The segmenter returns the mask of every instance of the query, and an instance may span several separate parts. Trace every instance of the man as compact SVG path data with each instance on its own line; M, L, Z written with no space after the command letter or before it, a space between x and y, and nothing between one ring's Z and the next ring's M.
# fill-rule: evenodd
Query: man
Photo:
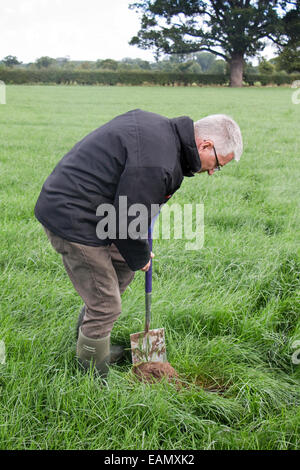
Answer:
M151 224L151 206L164 204L180 186L184 177L191 177L198 173L212 174L234 159L238 161L242 153L242 136L238 125L226 115L211 115L194 123L189 117L168 118L141 110L133 110L119 116L92 132L79 142L65 155L45 182L35 208L35 215L42 224L53 247L61 255L66 270L74 287L83 300L85 305L81 314L82 319L77 342L77 358L86 370L93 364L100 375L106 375L109 364L118 360L123 352L121 347L110 345L110 334L114 324L121 312L121 295L132 280L136 270L148 271L152 256L147 239L130 235L128 228L131 220L129 208L138 203L148 209L147 225ZM117 223L113 230L105 235L98 230L106 215L103 208L113 207ZM125 209L124 198L127 204Z

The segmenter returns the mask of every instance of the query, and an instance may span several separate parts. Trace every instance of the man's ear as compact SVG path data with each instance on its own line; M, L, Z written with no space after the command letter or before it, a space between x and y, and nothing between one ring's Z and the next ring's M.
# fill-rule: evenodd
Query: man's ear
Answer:
M212 150L214 145L213 141L209 139L204 140L198 137L196 137L195 140L198 151L199 152L203 150L208 149Z
M214 145L214 142L212 140L208 139L207 139L203 141L203 149L207 149L212 150Z

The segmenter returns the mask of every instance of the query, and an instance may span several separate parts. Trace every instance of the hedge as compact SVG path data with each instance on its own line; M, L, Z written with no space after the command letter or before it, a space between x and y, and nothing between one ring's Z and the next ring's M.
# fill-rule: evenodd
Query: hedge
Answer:
M247 74L244 76L244 80L248 85L252 86L256 83L260 83L262 86L271 85L290 85L295 81L300 79L300 74L293 74L289 75L281 74L274 74L270 75L266 74Z
M184 86L193 85L228 85L229 79L228 75L214 74L203 74L144 71L146 72L90 71L73 71L51 69L47 70L31 70L0 68L0 79L7 84L62 84L95 85L148 85L173 86L180 85ZM250 74L244 76L244 83L251 85L259 81L262 85L274 84L276 85L289 84L296 80L300 80L300 74L296 75L268 75Z

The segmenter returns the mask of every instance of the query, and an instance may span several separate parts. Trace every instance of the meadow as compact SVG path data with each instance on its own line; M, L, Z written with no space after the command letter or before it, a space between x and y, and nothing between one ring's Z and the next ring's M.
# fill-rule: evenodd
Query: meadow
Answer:
M300 154L299 131L300 105L292 104L290 88L210 88L20 86L7 86L7 105L0 105L0 338L6 345L6 364L0 366L0 449L184 449L300 449L300 365L292 361L296 341L300 339L300 315L299 198ZM185 179L181 188L172 198L172 203L204 203L205 241L202 250L185 251L186 240L155 240L154 248L152 327L165 327L168 359L186 384L180 391L174 385L163 382L152 385L140 383L132 377L130 355L124 364L112 366L106 387L97 379L78 370L75 359L75 326L82 302L68 279L59 256L51 247L40 225L34 217L33 209L43 182L63 155L81 138L113 117L134 108L140 108L172 117L187 115L196 120L208 114L223 113L231 115L240 125L244 139L244 153L239 163L234 162L210 178L205 174ZM123 312L112 331L112 340L130 348L129 334L144 329L144 274L139 271L123 297Z

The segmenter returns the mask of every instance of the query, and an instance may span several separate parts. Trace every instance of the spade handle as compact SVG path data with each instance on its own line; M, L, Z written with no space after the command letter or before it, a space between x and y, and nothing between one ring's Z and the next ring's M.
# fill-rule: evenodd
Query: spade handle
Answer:
M146 334L149 330L151 317L151 308L152 286L152 258L150 258L150 266L149 270L145 273L145 305L146 313L145 330ZM152 252L152 244L153 246L152 237L153 229L156 218L159 216L159 212L154 218L151 223L148 229L148 241L149 245L150 253Z
M151 317L151 307L152 285L152 258L150 258L150 266L149 270L145 273L145 305L146 315L145 328L145 332L146 334L149 330ZM152 223L148 230L148 240L150 251L151 254L152 250Z

